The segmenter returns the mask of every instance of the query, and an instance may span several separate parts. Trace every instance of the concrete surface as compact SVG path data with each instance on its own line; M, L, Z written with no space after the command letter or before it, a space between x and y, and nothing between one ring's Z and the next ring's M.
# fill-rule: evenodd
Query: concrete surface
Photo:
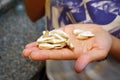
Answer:
M21 55L21 53L25 45L30 42L35 41L41 34L42 30L44 30L44 19L37 21L39 22L33 23L31 22L27 16L24 10L24 7L20 5L15 8L2 15L0 18L0 80L30 80L36 73L37 72L42 69L44 65L44 61L34 61L27 59L23 58Z

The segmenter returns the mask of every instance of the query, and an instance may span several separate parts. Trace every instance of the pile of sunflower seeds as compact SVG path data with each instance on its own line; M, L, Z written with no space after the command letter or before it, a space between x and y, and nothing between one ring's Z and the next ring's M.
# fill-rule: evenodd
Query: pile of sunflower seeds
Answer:
M37 39L38 45L40 49L47 49L45 50L50 49L60 49L66 47L71 48L69 49L74 49L74 47L72 43L70 41L68 34L67 35L64 31L60 30L54 30L50 31L43 31L43 35L39 38ZM82 40L84 40L94 36L94 34L92 32L88 31L84 31L79 29L75 29L74 31L73 29L73 34L75 35L77 39Z
M51 31L43 31L43 35L39 38L37 39L38 45L40 49L59 49L65 47L70 47L68 48L73 49L74 48L72 44L73 43L70 43L69 37L66 33L61 30L53 30Z

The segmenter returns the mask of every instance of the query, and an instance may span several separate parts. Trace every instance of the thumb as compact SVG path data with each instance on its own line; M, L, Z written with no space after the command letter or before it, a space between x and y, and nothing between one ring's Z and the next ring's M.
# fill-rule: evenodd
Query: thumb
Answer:
M79 73L84 70L84 68L92 61L90 60L88 55L83 55L85 56L80 56L77 60L75 64L75 70L78 74Z

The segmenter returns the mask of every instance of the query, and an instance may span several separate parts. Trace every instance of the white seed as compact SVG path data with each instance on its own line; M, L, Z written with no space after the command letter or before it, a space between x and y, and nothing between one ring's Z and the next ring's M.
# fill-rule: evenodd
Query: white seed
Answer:
M66 42L63 40L57 39L53 38L55 39L52 39L46 42L48 43L57 44L55 43L59 44L58 43Z
M53 37L62 41L66 41L68 39L66 39L60 35L58 34L50 34L50 36L55 36Z
M73 29L73 34L76 35L77 39L84 40L85 39L89 39L87 38L92 37L96 35L94 34L90 31L86 31L79 29L75 29L74 31Z
M37 39L37 42L42 43L42 42L46 42L52 39L54 39L54 37L44 37L46 38L41 37Z
M88 36L84 36L80 34L76 36L78 38L76 39L83 40L88 39Z
M39 48L42 49L53 49L54 47L54 45L46 43L41 43L40 45L39 43Z
M95 36L92 32L88 31L84 31L86 32L83 32L79 35L86 36L90 37Z
M43 37L48 37L49 35L49 31L43 31Z
M67 39L68 39L69 36L63 31L61 30L52 30L51 32L50 30L50 34L57 34Z
M79 29L75 29L74 31L73 29L73 33L76 35L80 34L81 33L85 31Z
M66 42L68 47L71 49L74 49L74 47L72 43L71 44L70 40L67 40Z
M66 45L66 43L61 43L59 44L53 44L55 49L59 49L65 47Z

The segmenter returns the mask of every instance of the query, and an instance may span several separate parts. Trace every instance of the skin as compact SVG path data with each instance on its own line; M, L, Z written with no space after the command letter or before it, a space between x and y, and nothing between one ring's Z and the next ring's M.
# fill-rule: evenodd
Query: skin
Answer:
M70 38L70 41L74 46L75 47L74 50L70 50L69 48L56 49L46 50L40 50L37 45L38 45L37 42L33 42L29 44L26 45L24 50L23 50L22 54L24 57L28 57L32 59L33 60L76 60L75 67L76 72L80 72L90 63L94 61L100 60L105 58L108 54L109 50L111 49L112 41L111 35L106 31L99 26L98 25L88 24L72 24L74 25L70 25L60 28L62 30L68 34ZM75 35L71 32L75 29L77 29L88 30L95 34L95 36L86 40L80 40L76 39Z
M25 7L27 15L28 15L31 20L31 21L35 22L36 21L42 17L44 16L45 12L45 0L24 0Z
M112 40L112 46L110 50L110 56L114 58L116 61L120 62L120 39L117 38L113 36L111 36Z

